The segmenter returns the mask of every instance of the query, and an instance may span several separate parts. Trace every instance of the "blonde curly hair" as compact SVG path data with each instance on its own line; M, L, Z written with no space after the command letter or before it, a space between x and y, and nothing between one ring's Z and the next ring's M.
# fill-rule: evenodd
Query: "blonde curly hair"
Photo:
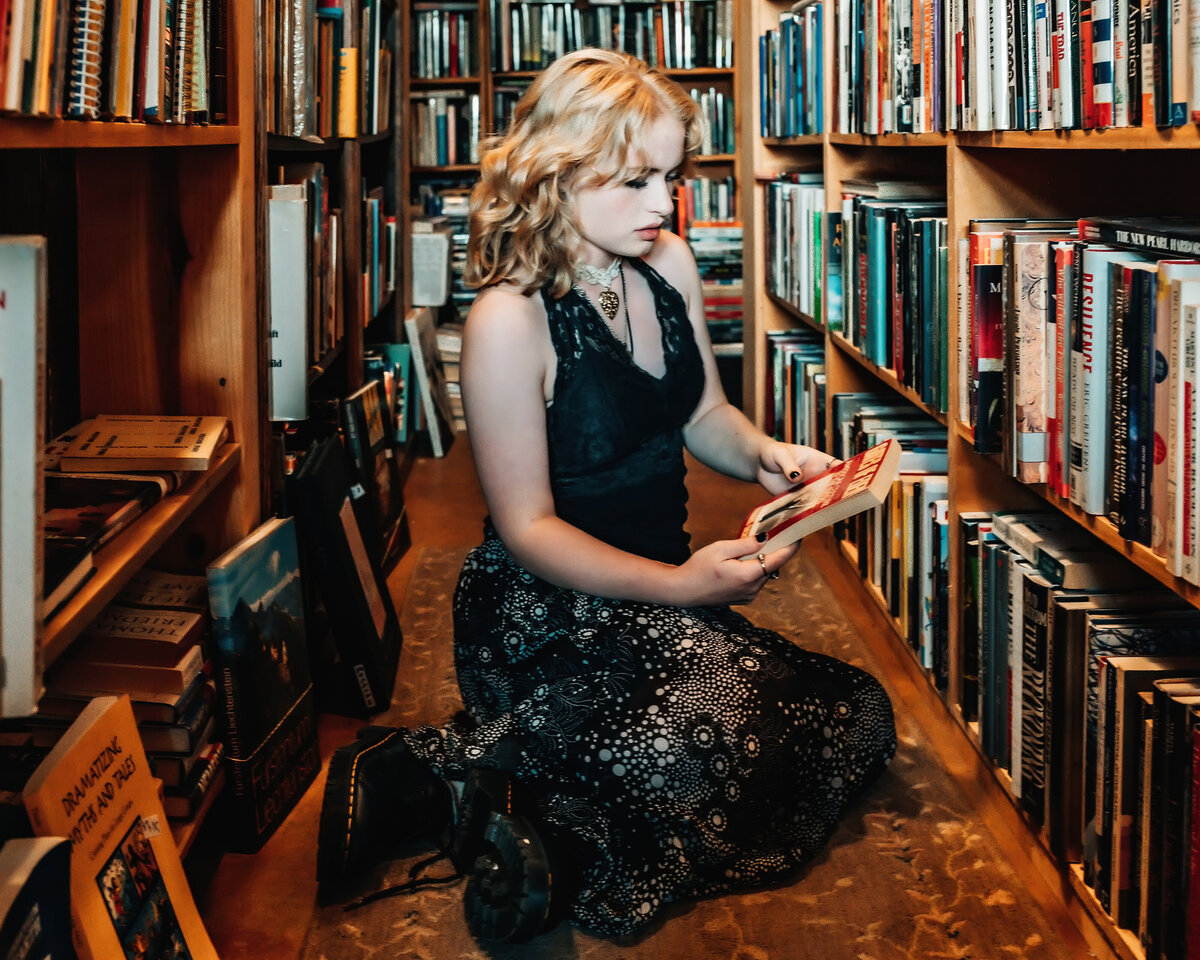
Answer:
M571 285L581 239L565 199L571 186L597 186L642 175L643 168L630 166L650 125L665 115L683 125L685 166L698 153L704 121L696 104L674 81L629 54L599 49L585 49L563 56L542 72L517 103L508 132L484 141L480 177L470 197L470 230L464 279L473 288L505 281L519 282L526 293L548 284L554 297L563 296Z

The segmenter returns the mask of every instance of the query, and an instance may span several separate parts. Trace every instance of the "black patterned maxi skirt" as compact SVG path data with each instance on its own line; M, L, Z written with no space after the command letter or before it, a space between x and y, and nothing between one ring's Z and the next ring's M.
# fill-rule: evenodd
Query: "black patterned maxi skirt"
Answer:
M603 599L553 586L518 567L494 533L467 556L454 599L456 671L464 705L480 726L472 730L424 727L407 733L408 743L442 775L457 780L473 766L502 766L531 788L542 804L541 817L568 848L581 876L569 917L578 926L603 935L629 934L648 922L666 903L783 880L828 840L844 807L889 761L897 745L891 704L880 684L867 673L833 658L804 650L725 607L681 608Z

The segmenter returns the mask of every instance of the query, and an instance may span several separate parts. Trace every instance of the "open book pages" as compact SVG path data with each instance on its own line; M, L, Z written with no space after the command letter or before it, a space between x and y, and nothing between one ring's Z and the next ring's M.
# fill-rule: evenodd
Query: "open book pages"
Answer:
M899 471L901 447L895 440L889 439L803 483L800 487L777 496L753 509L744 521L741 536L765 534L758 552L767 553L788 545L820 529L882 503Z

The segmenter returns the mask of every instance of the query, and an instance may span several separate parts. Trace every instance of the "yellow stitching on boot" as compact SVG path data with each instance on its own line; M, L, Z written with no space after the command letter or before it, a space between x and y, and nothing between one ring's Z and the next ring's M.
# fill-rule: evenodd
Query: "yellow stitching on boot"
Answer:
M356 780L355 775L358 762L365 754L385 744L399 733L394 731L386 737L358 753L354 758L351 769L349 781L350 791L350 797L347 809L347 820L344 846L343 867L348 859L350 837L352 830L353 814L356 791Z

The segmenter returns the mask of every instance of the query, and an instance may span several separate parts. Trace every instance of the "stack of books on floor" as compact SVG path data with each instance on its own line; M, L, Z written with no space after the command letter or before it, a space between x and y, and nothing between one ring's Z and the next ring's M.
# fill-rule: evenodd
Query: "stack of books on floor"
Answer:
M143 569L127 584L113 603L105 608L46 674L46 690L38 703L38 713L26 721L35 746L51 747L93 697L129 693L142 742L154 775L162 782L168 817L190 820L212 786L221 763L220 731L215 709L216 694L206 653L208 605L205 577Z

